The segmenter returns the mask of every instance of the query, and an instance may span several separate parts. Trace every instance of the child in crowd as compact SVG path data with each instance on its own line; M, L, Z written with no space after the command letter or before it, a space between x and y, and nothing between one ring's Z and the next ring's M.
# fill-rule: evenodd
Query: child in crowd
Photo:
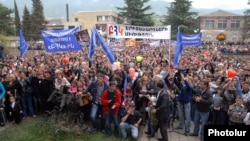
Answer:
M89 120L90 110L90 105L91 107L90 103L91 99L91 95L89 93L83 94L83 91L87 88L83 86L82 83L78 83L78 91L76 95L77 96L79 97L81 101L79 105L81 106L82 112L84 117L84 121L88 121Z
M81 98L78 93L79 92L78 88L81 87L83 87L83 85L82 84L78 85L78 82L75 80L74 79L71 83L71 85L68 90L68 92L71 94L65 94L62 96L62 100L60 106L60 110L62 110L64 106L69 104L72 100L76 100L76 101L81 107L83 104L83 102ZM83 90L82 88L80 89Z
M123 99L121 100L125 100L126 98L126 96L131 95L133 98L133 94L132 85L131 83L128 83L125 90L123 90L123 98L122 96Z
M11 118L12 119L14 120L16 124L20 124L21 123L22 115L21 105L17 102L16 101L15 97L14 96L10 96L9 100L10 102L10 109L11 109L9 114Z
M235 101L237 101L234 104L229 106L228 114L229 116L229 124L232 125L244 125L245 123L243 121L246 116L247 112L246 113L246 109L243 104L243 98L241 96L237 96Z
M70 94L75 95L76 95L77 91L78 91L77 88L77 81L73 80L75 81L72 81L71 85L68 91Z
M130 102L133 101L134 98L133 97L132 84L130 83L128 83L126 87L126 91L125 89L123 95L122 99L122 103L120 111L120 116L123 116L125 112L129 106Z

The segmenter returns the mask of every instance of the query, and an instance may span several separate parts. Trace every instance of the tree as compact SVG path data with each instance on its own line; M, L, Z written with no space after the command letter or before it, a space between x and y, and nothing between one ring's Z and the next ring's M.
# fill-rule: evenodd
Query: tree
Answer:
M120 11L118 14L123 19L127 18L127 22L132 25L143 26L152 26L154 25L154 21L152 17L152 15L155 13L149 13L148 11L152 9L150 5L146 6L144 5L150 0L124 0L126 5L127 6L121 7L117 7L117 10ZM124 20L120 20L119 23L124 23Z
M243 30L242 28L243 32L242 39L244 42L247 38L248 40L250 36L250 9L246 9L244 12L245 20L245 24ZM249 0L247 4L250 5L250 1Z
M41 35L40 32L41 30L45 30L46 26L45 23L45 19L44 15L42 2L39 0L32 0L32 6L33 4L32 10L31 19L30 23L31 22L30 32L31 30L30 34L35 41L41 39Z
M18 9L17 5L15 0L14 0L14 4L15 18L15 23L16 35L19 35L19 30L21 26L21 23Z
M13 10L8 8L4 6L0 3L0 34L9 35L14 35L14 30L12 26L11 27L12 23L12 19L10 15L13 13Z
M23 17L21 18L23 18L22 23L23 34L24 34L26 40L29 41L32 39L31 32L30 33L31 25L31 15L27 7L25 5L23 13Z
M196 20L198 13L196 12L190 12L190 9L192 5L192 2L188 0L176 0L172 2L171 3L170 7L167 7L168 13L168 15L166 15L162 23L165 25L171 25L171 35L172 39L176 39L176 36L179 24L181 27L181 29L184 34L194 34L194 29L195 31L198 27L199 28L196 22Z

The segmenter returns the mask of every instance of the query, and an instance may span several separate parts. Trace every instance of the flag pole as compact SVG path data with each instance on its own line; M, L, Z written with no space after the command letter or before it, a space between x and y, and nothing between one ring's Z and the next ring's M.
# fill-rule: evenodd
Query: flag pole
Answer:
M170 66L171 64L171 51L170 47L172 46L170 46L171 42L170 44L171 40L170 38L169 41L169 72L171 68Z
M171 48L170 50L171 44L170 46L171 42L171 24L170 26L170 31L169 44L169 72L171 68L170 65L171 67Z

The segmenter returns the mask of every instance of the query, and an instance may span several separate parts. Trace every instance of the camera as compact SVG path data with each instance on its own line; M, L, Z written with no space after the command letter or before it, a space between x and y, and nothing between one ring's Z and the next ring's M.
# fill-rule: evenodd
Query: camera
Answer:
M180 70L179 68L175 74L175 79L176 77L180 79L181 79L181 74L184 74L182 75L187 76L188 72L189 74L189 69L185 68L180 68Z

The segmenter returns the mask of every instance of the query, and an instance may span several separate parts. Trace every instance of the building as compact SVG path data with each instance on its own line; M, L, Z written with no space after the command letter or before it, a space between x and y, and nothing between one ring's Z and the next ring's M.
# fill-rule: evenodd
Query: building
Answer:
M65 23L66 27L70 25L72 26L75 24L79 26L80 24L81 29L86 29L90 32L93 27L96 27L99 31L101 34L105 34L107 30L107 24L112 23L117 23L118 18L118 14L113 11L109 10L105 11L81 11L77 13L72 15L71 21ZM68 23L70 24L67 24Z
M5 43L6 47L15 48L17 48L18 47L20 43L19 42L20 38L19 40L19 36L8 36L5 38L6 42Z
M60 30L64 29L64 20L62 19L48 19L46 25L46 29L49 30Z
M235 43L244 41L243 37L244 33L245 20L245 16L236 14L222 10L217 10L217 11L207 14L203 15L198 17L198 22L200 25L200 30L202 33L202 38L203 42L214 42L218 41L218 36L221 35L225 35L226 39L225 38L225 42L231 42Z

